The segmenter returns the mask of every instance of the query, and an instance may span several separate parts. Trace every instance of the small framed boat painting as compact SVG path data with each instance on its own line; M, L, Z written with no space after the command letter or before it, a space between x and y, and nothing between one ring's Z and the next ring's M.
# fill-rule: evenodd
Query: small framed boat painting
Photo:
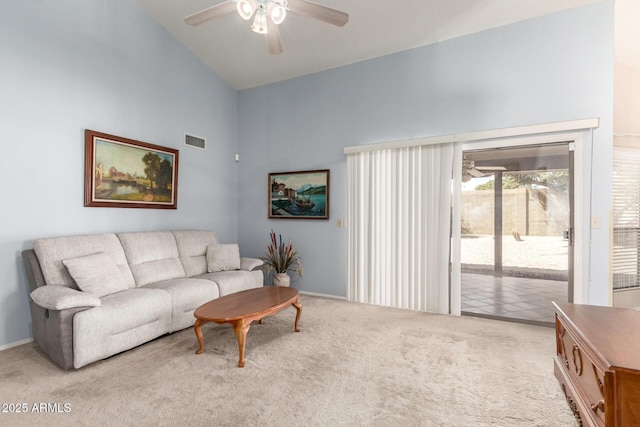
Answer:
M94 131L86 129L85 134L85 189L84 206L89 207L103 207L173 209L177 209L178 169L178 150Z
M269 173L269 219L329 219L329 204L330 170L320 170L289 172Z

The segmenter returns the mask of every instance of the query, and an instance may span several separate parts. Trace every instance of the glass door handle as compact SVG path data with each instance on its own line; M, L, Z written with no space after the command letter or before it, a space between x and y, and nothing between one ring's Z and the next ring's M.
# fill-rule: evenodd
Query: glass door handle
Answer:
M572 247L574 246L574 227L570 227L568 231L569 236L568 237L568 245Z

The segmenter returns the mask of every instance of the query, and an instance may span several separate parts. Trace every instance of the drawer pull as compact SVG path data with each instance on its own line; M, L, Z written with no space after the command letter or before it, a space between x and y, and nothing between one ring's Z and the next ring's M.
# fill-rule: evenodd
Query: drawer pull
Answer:
M573 360L573 361L575 368L576 373L579 377L580 376L582 375L583 367L582 358L580 350L578 346L574 344L572 352ZM576 357L576 352L578 356L578 358L576 358Z
M603 414L604 412L604 400L601 400L596 403L592 403L590 406L593 412L597 413L599 409Z

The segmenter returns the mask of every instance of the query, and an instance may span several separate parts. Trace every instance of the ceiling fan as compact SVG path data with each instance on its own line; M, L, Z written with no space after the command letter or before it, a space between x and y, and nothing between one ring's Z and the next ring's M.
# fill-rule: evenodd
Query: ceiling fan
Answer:
M236 10L243 19L248 20L254 17L251 29L255 32L264 35L270 54L278 54L284 52L278 26L284 21L288 12L301 16L313 18L337 26L344 26L348 21L349 17L348 13L304 0L227 0L184 18L184 20L189 25L196 26L232 13Z
M468 159L465 157L463 161L462 182L466 182L473 178L488 176L492 172L503 171L507 171L506 167L502 166L482 166L476 165L474 160Z

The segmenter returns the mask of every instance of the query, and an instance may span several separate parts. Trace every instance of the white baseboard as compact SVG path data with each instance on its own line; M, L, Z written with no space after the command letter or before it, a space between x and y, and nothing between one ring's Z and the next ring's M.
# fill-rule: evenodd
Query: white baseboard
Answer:
M347 298L346 297L336 296L334 295L317 293L304 291L300 291L300 294L312 296L322 297L327 298L343 300L347 300Z
M0 351L15 347L32 342L33 342L33 339L31 338L23 340L22 340L11 343L4 345L0 346Z

